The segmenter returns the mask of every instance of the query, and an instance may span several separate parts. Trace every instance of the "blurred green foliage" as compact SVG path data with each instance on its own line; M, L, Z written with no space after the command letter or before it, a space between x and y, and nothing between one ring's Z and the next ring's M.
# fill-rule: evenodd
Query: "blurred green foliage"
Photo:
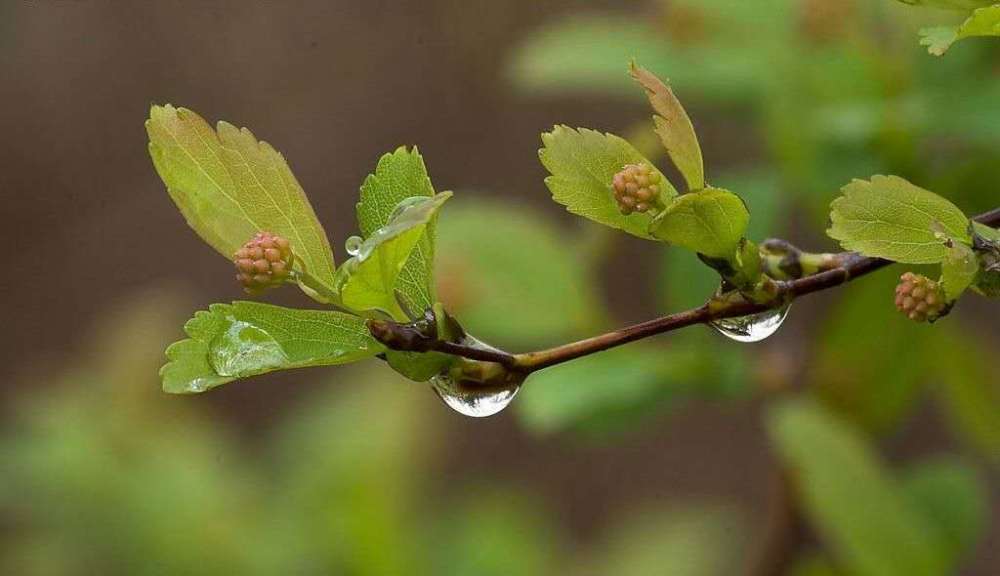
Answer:
M363 364L337 370L337 381L293 406L274 426L249 436L204 401L161 394L156 375L162 343L172 337L182 306L161 292L140 293L131 304L124 302L86 339L91 345L45 392L17 400L0 439L0 514L5 520L5 534L0 547L0 573L21 575L148 574L339 574L543 575L565 571L559 567L638 574L646 573L643 566L678 566L676 574L710 574L708 567L736 557L734 537L739 527L732 510L710 503L685 503L683 509L645 510L641 525L629 521L598 534L593 545L572 547L565 528L536 494L501 479L448 473L449 485L440 485L444 463L437 451L446 426L436 411L419 408L431 392L379 366Z

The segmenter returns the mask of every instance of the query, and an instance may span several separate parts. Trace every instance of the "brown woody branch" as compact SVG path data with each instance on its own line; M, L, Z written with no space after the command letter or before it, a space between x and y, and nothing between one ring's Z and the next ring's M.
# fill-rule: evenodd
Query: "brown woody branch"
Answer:
M386 321L369 321L369 328L374 337L391 349L423 352L434 351L476 360L499 363L510 370L526 374L625 344L696 324L704 324L723 319L758 313L778 307L798 297L832 288L892 264L889 260L862 256L853 252L843 252L827 256L827 268L794 280L774 281L774 295L764 304L741 299L727 301L714 299L697 308L675 313L578 341L543 350L518 354L492 349L487 349L439 338L420 329L428 324L426 320L408 324ZM1000 207L973 218L978 222L995 227L1000 225ZM791 245L782 241L769 241L774 246L784 246L792 250Z

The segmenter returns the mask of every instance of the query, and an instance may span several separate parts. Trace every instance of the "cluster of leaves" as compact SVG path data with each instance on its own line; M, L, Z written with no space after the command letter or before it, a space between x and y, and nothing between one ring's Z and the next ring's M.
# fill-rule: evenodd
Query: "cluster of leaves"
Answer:
M402 148L381 158L375 172L364 181L357 209L359 228L364 237L355 248L357 252L337 269L328 239L309 202L281 154L246 130L221 121L214 130L192 110L155 105L146 124L153 161L171 196L193 229L209 244L228 259L254 233L266 230L289 238L294 255L293 277L306 294L339 310L301 310L250 302L215 305L195 315L184 327L190 338L168 348L169 363L162 370L164 388L171 392L200 392L238 378L287 368L340 364L385 353L393 367L416 379L426 379L440 370L449 359L432 354L417 358L383 349L369 334L364 322L365 316L382 316L404 321L435 303L433 276L434 229L437 212L451 193L435 193L418 150Z

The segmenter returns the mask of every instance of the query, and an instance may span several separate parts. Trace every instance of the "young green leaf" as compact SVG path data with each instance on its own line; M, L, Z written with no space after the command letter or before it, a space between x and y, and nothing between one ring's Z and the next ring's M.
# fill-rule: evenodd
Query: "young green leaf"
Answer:
M901 479L903 492L915 508L920 511L945 545L951 565L955 565L978 541L986 524L985 510L989 509L987 496L981 479L974 468L958 459L945 457L935 457L921 462L907 469Z
M648 229L652 218L648 213L633 213L627 216L621 213L612 191L613 176L629 164L652 164L628 143L620 137L583 128L575 130L565 126L555 126L551 132L542 134L543 148L539 150L540 160L551 175L544 180L555 201L565 206L571 212L608 226L619 229L644 239L651 239ZM660 191L662 203L666 204L678 194L662 174L656 171L660 176Z
M941 280L947 300L954 301L974 282L979 272L979 263L973 250L966 245L958 242L953 242L941 264Z
M957 41L971 37L982 36L1000 36L1000 4L977 9L961 24L957 26L947 26L927 28L920 31L921 37L920 44L928 47L930 53L937 56L943 55Z
M699 190L705 187L704 169L701 149L694 128L688 115L679 101L672 92L671 88L650 72L632 62L630 68L631 77L642 85L655 112L654 119L656 130L671 159L686 181L689 190Z
M385 154L380 158L375 172L367 177L361 187L360 198L356 208L360 231L366 239L377 230L387 225L396 206L408 198L434 196L435 192L430 180L422 157L416 147L411 150L401 147L390 154ZM436 217L432 217L398 275L397 288L406 305L415 312L422 311L433 305L436 300L433 273Z
M291 309L260 303L239 301L232 304L213 304L208 311L199 311L183 328L190 338L172 344L166 352L169 361L161 370L164 391L175 393L193 393L202 392L236 379L283 369L311 366L342 364L373 356L383 351L383 347L371 337L362 318L340 312Z
M930 575L951 573L948 548L919 510L915 509L874 453L859 434L820 406L810 401L798 400L781 404L769 414L769 431L771 439L785 465L795 472L795 480L806 514L819 532L821 537L848 571L859 576L893 576Z
M398 206L396 212L383 227L373 231L361 245L357 255L346 261L338 272L336 284L343 305L355 311L382 310L397 320L404 321L409 319L398 303L396 296L401 271L443 203L452 196L451 192L443 192L431 197L416 197ZM420 310L411 310L415 315Z
M281 154L265 142L257 140L249 130L238 128L220 121L215 131L193 111L167 105L152 107L145 125L149 138L149 150L155 167L170 195L192 228L215 249L228 258L257 232L269 231L288 238L295 256L295 268L314 284L329 288L333 286L334 260L328 240L306 196Z
M968 218L949 201L931 192L918 187L897 176L873 176L870 181L856 180L842 188L843 195L831 203L831 227L827 232L831 238L839 240L844 249L856 251L868 256L883 258L903 263L918 264L939 263L946 258L948 250L939 237L940 232L957 241L969 244Z
M650 229L652 235L667 242L681 246L713 258L732 258L749 223L749 212L741 199L731 192L721 189L709 188L677 197L652 223Z

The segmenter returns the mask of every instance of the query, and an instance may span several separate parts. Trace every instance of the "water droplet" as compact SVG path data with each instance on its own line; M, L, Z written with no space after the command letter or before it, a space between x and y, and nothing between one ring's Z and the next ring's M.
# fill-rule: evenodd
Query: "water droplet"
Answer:
M516 385L506 388L497 388L488 386L475 382L470 383L460 379L456 379L446 373L434 377L431 381L433 388L446 405L463 415L473 417L486 417L498 413L508 406L519 390L520 386Z
M280 345L267 332L248 323L228 316L229 328L210 342L209 349L209 361L215 372L221 376L229 376L238 377L260 373L270 368L276 368L287 363L288 359Z
M348 237L345 241L345 249L350 256L357 256L360 251L363 241L361 237L356 235Z
M447 406L463 415L473 417L487 417L498 413L509 405L518 392L524 380L524 375L507 371L494 362L464 361L463 369L457 370L453 369L432 378L431 383L433 389ZM464 344L490 349L494 349L470 336L463 338Z
M781 325L787 316L790 305L786 303L783 307L741 317L729 318L715 321L710 324L722 334L738 342L759 342L774 334Z
M426 202L430 198L427 196L413 196L404 199L398 203L390 214L388 221L390 223L405 211L412 206Z

